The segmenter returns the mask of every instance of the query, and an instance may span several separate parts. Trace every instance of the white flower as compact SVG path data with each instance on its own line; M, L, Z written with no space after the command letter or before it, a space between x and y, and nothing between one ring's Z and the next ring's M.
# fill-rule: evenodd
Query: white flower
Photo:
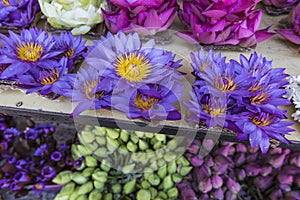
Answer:
M84 34L90 31L93 26L100 23L104 21L102 14L101 8L106 9L107 5L105 0L75 0L77 1L71 0L38 0L43 14L47 17L47 21L55 28L73 28L71 32L75 35Z
M290 100L294 103L296 110L296 112L292 114L292 117L296 120L300 122L300 75L298 76L292 76L288 78L290 84L286 86L286 90L287 92L285 96L284 97Z

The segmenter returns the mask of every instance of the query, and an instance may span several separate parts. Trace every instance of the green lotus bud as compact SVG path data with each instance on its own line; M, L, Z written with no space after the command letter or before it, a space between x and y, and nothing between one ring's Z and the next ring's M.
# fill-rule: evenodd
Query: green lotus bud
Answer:
M85 184L88 180L88 178L87 178L82 174L78 172L74 172L71 176L71 179L76 183L80 185Z
M170 140L167 144L168 149L173 150L177 148L177 142L174 138L173 140Z
M163 199L168 199L168 197L166 193L162 191L159 191L158 196L162 198Z
M180 174L183 176L187 176L185 175L189 174L193 167L191 166L183 166L180 171Z
M95 128L93 126L89 125L85 125L83 129L83 131L91 131Z
M85 162L82 162L80 166L78 167L76 167L77 172L78 171L82 171L81 170L85 169L86 165L85 166Z
M167 190L173 187L174 185L174 184L170 175L169 175L165 177L163 181L163 189L166 190Z
M87 156L93 153L84 146L82 145L77 145L77 148L81 158L81 156Z
M95 136L92 132L88 131L82 131L81 134L80 138L82 138L82 140L83 144L90 143L91 143L95 140Z
M150 168L152 168L155 172L158 168L157 161L155 161L150 164Z
M126 146L129 151L132 152L136 152L137 150L137 145L135 144L131 141L129 141Z
M149 190L151 194L151 199L154 199L158 194L157 190L153 187L151 187L147 190Z
M117 129L112 129L108 128L107 131L107 136L113 139L117 139L119 136L119 131L115 130Z
M90 168L85 168L82 173L83 176L87 178L89 178L93 173L95 169L92 167L88 167Z
M97 142L95 141L89 144L85 144L86 148L90 151L92 152L96 150L98 147L99 146Z
M100 147L102 148L98 148L93 154L98 157L102 158L106 158L108 155L107 149L104 147Z
M146 132L144 134L147 138L151 138L150 139L154 137L154 133Z
M174 173L176 174L172 174L172 179L174 183L178 183L182 181L182 176L180 174Z
M153 145L153 149L156 150L161 149L163 145L162 142L158 141Z
M178 165L181 164L184 166L189 166L190 165L189 161L185 158L186 157L180 156L176 161Z
M148 149L149 147L148 143L145 141L141 139L140 139L138 143L139 149L143 151L144 150Z
M136 183L136 179L134 179L128 182L124 185L123 191L125 194L129 194L133 192L135 188Z
M52 182L56 184L65 184L70 182L71 180L71 178L72 172L68 170L64 171L63 171L58 174L53 180L52 178Z
M92 200L101 200L102 198L102 194L100 190L94 190L89 194L89 198L87 199Z
M96 139L96 141L99 145L100 146L104 146L106 143L106 137L102 137L98 136L94 139Z
M155 138L159 141L161 141L163 143L167 142L166 141L166 135L164 134L155 134Z
M98 164L97 160L93 157L91 156L86 156L85 159L85 163L87 167L96 167Z
M92 176L93 180L95 180L101 182L106 182L107 180L107 176L108 176L107 172L101 171L98 171L94 172Z
M81 156L81 154L79 152L77 146L79 145L72 145L71 150L72 156L74 160L78 160Z
M113 200L113 194L112 193L108 193L104 195L103 200Z
M114 184L112 187L112 192L115 194L117 194L121 192L122 190L122 186L119 184Z
M149 167L145 167L143 171L144 171L144 174L153 173L154 170L153 169Z
M143 180L141 183L141 185L143 189L147 189L151 187L151 185L147 180Z
M166 163L164 159L160 158L160 160L159 158L157 162L159 167L161 167L165 165L166 165Z
M126 146L125 145L121 145L118 149L119 153L123 155L127 155L129 152Z
M66 184L65 184L60 191L59 194L64 196L64 195L68 197L65 199L68 199L70 195L74 192L76 186L75 183L71 182L70 182Z
M120 145L119 141L116 140L109 137L106 137L107 143L106 145L109 152L114 152Z
M136 136L140 137L138 138L143 138L144 136L144 132L138 131L133 132L137 135Z
M153 186L158 186L160 183L160 179L158 175L154 174L150 175L148 179L149 183Z
M167 199L172 199L176 198L177 200L178 194L179 196L178 189L175 187L170 189L167 191L167 194L169 198Z
M102 190L104 188L105 184L105 182L94 181L93 184L94 184L94 188L100 190Z
M93 189L93 183L90 181L84 184L79 187L78 192L79 195L84 194L86 194L92 191Z
M70 195L69 200L76 200L79 195L78 196L78 191L79 187L76 187L73 193Z
M176 173L177 169L177 165L174 159L173 161L168 164L167 169L169 174L171 174Z
M138 191L137 196L137 200L151 200L151 193L147 190L142 189Z
M167 173L167 166L164 166L162 167L158 170L157 175L162 179L164 179L166 177Z
M129 139L129 134L127 130L122 129L120 133L120 138L122 141L126 143Z
M110 170L111 166L111 164L109 160L105 159L104 158L101 162L100 167L103 171L108 172Z
M159 159L159 158L163 158L164 154L165 156L165 151L162 149L158 149L154 152L156 153L156 158Z
M88 196L85 194L81 194L83 195L79 195L76 199L77 200L88 200ZM82 187L82 186L81 185L81 187Z
M137 144L139 140L139 137L135 135L132 134L130 137L130 140L135 144Z
M103 127L95 126L95 129L93 131L94 134L98 136L105 136L107 132L106 129L107 131L106 127Z
M170 162L176 159L177 155L171 152L167 152L164 156L165 161Z
M125 174L132 173L133 169L134 171L135 163L131 164L130 164L123 167L122 172Z

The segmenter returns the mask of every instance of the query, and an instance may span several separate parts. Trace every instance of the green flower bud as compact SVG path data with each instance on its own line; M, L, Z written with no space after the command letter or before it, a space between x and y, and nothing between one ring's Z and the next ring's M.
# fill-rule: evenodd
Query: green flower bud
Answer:
M93 183L90 181L84 184L79 187L78 192L79 195L84 194L86 194L92 191L93 189Z
M62 188L59 193L61 195L66 196L68 197L67 200L69 197L74 191L76 186L75 183L71 182L70 182L66 184L62 187Z
M164 199L160 197L157 197L153 200L164 200Z
M167 142L166 141L166 135L164 134L155 134L155 138L159 141L161 141L163 143Z
M76 187L73 193L70 195L69 200L76 200L79 195L78 192L79 187Z
M117 139L119 136L119 131L118 131L115 129L113 129L107 128L107 136L113 139Z
M68 200L69 199L69 195L59 193L55 196L54 200Z
M129 194L133 192L135 188L136 183L136 179L134 179L128 182L124 185L123 191L125 194Z
M139 137L135 135L132 134L130 137L131 141L135 144L137 144L139 140Z
M176 159L177 155L171 152L167 152L164 156L165 161L170 162Z
M95 139L95 136L92 132L88 131L82 131L80 135L80 137L82 140L81 142L84 144L88 143L92 143Z
M83 195L79 195L76 199L77 200L88 200L88 196L85 194L81 194Z
M167 190L173 187L174 185L174 184L170 175L169 175L165 177L163 181L163 189L166 190Z
M151 139L152 138L154 137L154 133L146 132L144 133L146 137Z
M185 157L181 156L176 160L178 161L176 161L178 165L181 164L184 166L188 166L191 164L189 162Z
M147 190L142 189L138 191L137 196L137 200L151 200L151 193Z
M166 193L162 191L159 191L158 196L162 198L163 199L168 199L168 197Z
M143 180L141 183L141 185L143 189L147 189L151 187L151 185L147 180Z
M87 167L96 167L98 164L97 160L92 156L86 156L85 159L85 163Z
M149 147L148 143L145 141L141 139L140 139L138 143L139 149L143 151L144 150L148 149Z
M82 173L83 176L87 178L89 178L93 173L95 169L92 167L88 167L90 168L85 168Z
M174 159L173 161L168 164L167 169L169 174L171 174L176 173L177 169L177 165Z
M106 195L105 193L103 200L113 200L113 194L111 193L107 193Z
M85 125L83 129L83 131L91 131L95 128L93 126L89 125Z
M174 138L173 140L171 140L167 143L168 149L173 150L177 148L177 142Z
M88 178L87 178L82 174L78 172L74 172L71 176L72 181L73 181L78 184L80 185L85 184L88 180Z
M136 136L140 137L138 138L143 138L144 136L144 132L138 131L133 132L137 135Z
M185 176L189 174L193 167L191 166L183 166L180 171L180 174L183 176Z
M129 152L126 146L125 145L121 145L118 149L119 153L123 155L127 155Z
M163 158L164 154L165 156L165 151L163 149L159 149L155 151L156 154L156 158L158 158L156 159Z
M81 154L79 152L77 146L79 145L72 145L71 150L72 156L74 160L78 160L81 156Z
M174 188L172 188L167 191L167 196L168 194L169 199L173 199L176 198L177 199L179 192L178 194L178 190L175 186Z
M71 180L71 178L72 172L68 170L64 171L63 171L58 174L53 180L52 178L52 182L56 184L65 184L70 182Z
M172 179L174 183L178 183L182 181L182 176L180 174L174 173L176 174L172 174Z
M179 147L175 149L175 152L179 154L183 154L186 150L186 147Z
M127 130L122 129L120 133L120 138L122 141L126 143L129 139L129 134Z
M126 146L129 151L132 152L136 152L137 150L137 145L135 144L131 141L129 141Z
M97 136L96 139L97 144L99 144L99 146L104 146L106 143L106 137Z
M153 149L156 150L161 149L163 146L162 142L158 141L153 145Z
M92 152L96 150L98 147L99 146L97 142L95 141L89 144L85 144L86 148L90 151Z
M162 167L158 170L157 175L162 179L164 179L166 177L167 173L167 166L164 166Z
M105 184L104 182L94 181L93 184L94 184L94 188L100 190L102 190L104 188Z
M98 148L93 154L98 157L102 158L106 158L108 156L107 149L104 147L100 147L102 148Z
M104 158L101 162L100 167L103 171L108 172L110 170L111 166L111 164L109 160L105 159Z
M123 167L122 172L125 174L132 173L133 169L134 171L135 163L131 164L130 164Z
M95 126L95 129L93 131L94 134L98 136L105 136L107 132L106 129L106 127L103 127Z
M156 161L155 161L150 164L150 168L152 168L155 172L158 168L158 166Z
M145 174L152 173L153 173L154 170L149 167L145 167L144 170L144 177L145 175Z
M154 199L158 194L157 189L153 188L155 187L151 187L147 190L149 190L151 194L151 199Z
M149 183L153 186L158 186L160 184L160 180L159 176L155 175L157 174L153 174L151 175L150 175L148 179Z
M159 167L161 167L165 165L166 165L166 163L164 159L160 158L160 160L159 158L157 162Z
M114 152L120 145L119 141L116 140L109 137L106 137L107 143L106 145L109 152Z
M121 192L122 190L122 186L119 184L114 184L112 187L112 192L115 194L117 194Z
M77 145L77 148L81 158L81 156L87 156L93 153L84 146L82 145Z
M100 190L93 190L89 195L89 196L88 200L101 200L102 198L102 194Z
M101 171L97 171L93 173L92 178L92 179L100 182L104 182L103 183L107 181L107 176L108 176L107 172Z

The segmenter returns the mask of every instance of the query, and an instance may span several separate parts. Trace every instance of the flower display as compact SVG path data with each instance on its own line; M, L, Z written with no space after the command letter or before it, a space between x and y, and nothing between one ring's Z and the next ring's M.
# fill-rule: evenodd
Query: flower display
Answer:
M106 1L100 0L93 1L89 0L79 1L70 1L48 0L39 0L40 7L42 12L47 18L48 23L50 23L52 27L57 28L72 28L72 34L76 35L85 34L87 33L96 25L103 22L102 9L106 10Z
M292 114L292 116L295 120L300 122L300 76L292 76L288 78L289 82L289 83L286 87L286 92L287 90L285 97L291 101L292 101L295 106L296 110L296 112Z
M290 104L291 103L282 97L285 93L284 86L288 83L285 79L288 75L283 73L284 69L278 68L272 70L272 63L265 58L254 53L248 59L243 55L240 56L240 62L233 60L227 61L219 54L214 57L212 49L206 56L202 49L198 52L191 54L193 73L196 78L194 85L194 91L189 93L193 99L185 103L193 115L187 119L198 123L203 121L209 127L220 126L234 131L238 133L238 139L242 140L249 139L250 143L253 148L260 146L263 153L267 152L270 145L270 138L286 143L289 141L283 136L294 130L289 127L294 124L291 122L282 121L286 116L286 112L277 107Z
M116 33L121 30L124 32L129 32L134 31L144 35L154 35L155 33L163 31L170 27L176 16L178 7L176 0L166 1L168 0L148 1L144 1L112 0L108 0L108 10L103 10L103 16L107 27L112 33Z
M24 28L29 26L33 21L37 13L40 9L39 5L37 0L22 0L18 1L12 0L5 0L0 2L0 8L1 12L0 19L0 25L1 27L5 26L12 27Z
M288 24L287 25L288 27L284 29L281 29L275 31L278 33L288 40L298 45L300 45L300 6L300 1L291 11L287 19L286 19Z
M264 29L258 30L262 15L262 11L253 8L260 1L251 1L247 0L239 1L199 1L197 0L191 1L183 1L183 9L179 11L179 16L183 24L189 26L190 30L179 31L178 35L189 42L195 44L216 45L238 45L242 47L248 47L252 48L256 46L256 44L265 40L273 36L274 33L269 32L270 27Z

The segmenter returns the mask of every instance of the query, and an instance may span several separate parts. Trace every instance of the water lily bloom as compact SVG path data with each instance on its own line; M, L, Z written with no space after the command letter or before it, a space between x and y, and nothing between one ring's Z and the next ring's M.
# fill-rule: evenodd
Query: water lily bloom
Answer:
M290 41L298 45L300 45L300 1L293 9L290 13L288 17L288 23L290 23L292 27L293 28L289 28L277 30L275 31Z
M108 11L103 10L103 14L106 25L112 33L116 33L121 30L125 32L129 32L133 31L138 32L144 35L154 35L155 33L163 31L170 27L176 16L178 7L176 0L170 0L147 1L139 1L116 0L110 0L108 6Z
M1 74L1 78L5 79L11 77L15 75L20 75L30 70L30 69L39 67L45 69L51 69L57 62L51 59L61 53L60 51L54 51L52 50L54 43L54 41L52 37L48 35L45 31L34 28L29 29L23 29L19 35L9 31L9 37L1 34L1 41L4 48L2 48L2 52L6 57L6 59L1 60L0 64L10 64Z
M23 28L29 26L33 21L36 14L40 9L39 5L37 1L38 0L18 0L20 1L12 0L5 0L0 2L0 11L1 15L0 16L0 26L18 27L22 27Z
M277 8L286 8L291 7L296 4L299 0L263 0L262 3L269 6L273 6Z
M96 24L103 22L103 18L101 9L106 9L106 1L101 0L91 1L93 0L75 1L71 1L47 0L39 0L40 7L42 12L47 18L48 23L50 23L52 27L57 28L72 28L72 34L76 35L88 33Z
M261 42L273 36L274 34L269 32L270 27L258 31L262 15L262 11L253 9L259 1L251 1L247 0L239 1L225 1L227 2L210 0L208 1L202 1L192 0L194 1L183 0L183 10L180 9L179 16L184 25L190 26L190 30L180 31L178 35L189 42L196 44L231 45L238 45L244 47L255 47L257 43Z

